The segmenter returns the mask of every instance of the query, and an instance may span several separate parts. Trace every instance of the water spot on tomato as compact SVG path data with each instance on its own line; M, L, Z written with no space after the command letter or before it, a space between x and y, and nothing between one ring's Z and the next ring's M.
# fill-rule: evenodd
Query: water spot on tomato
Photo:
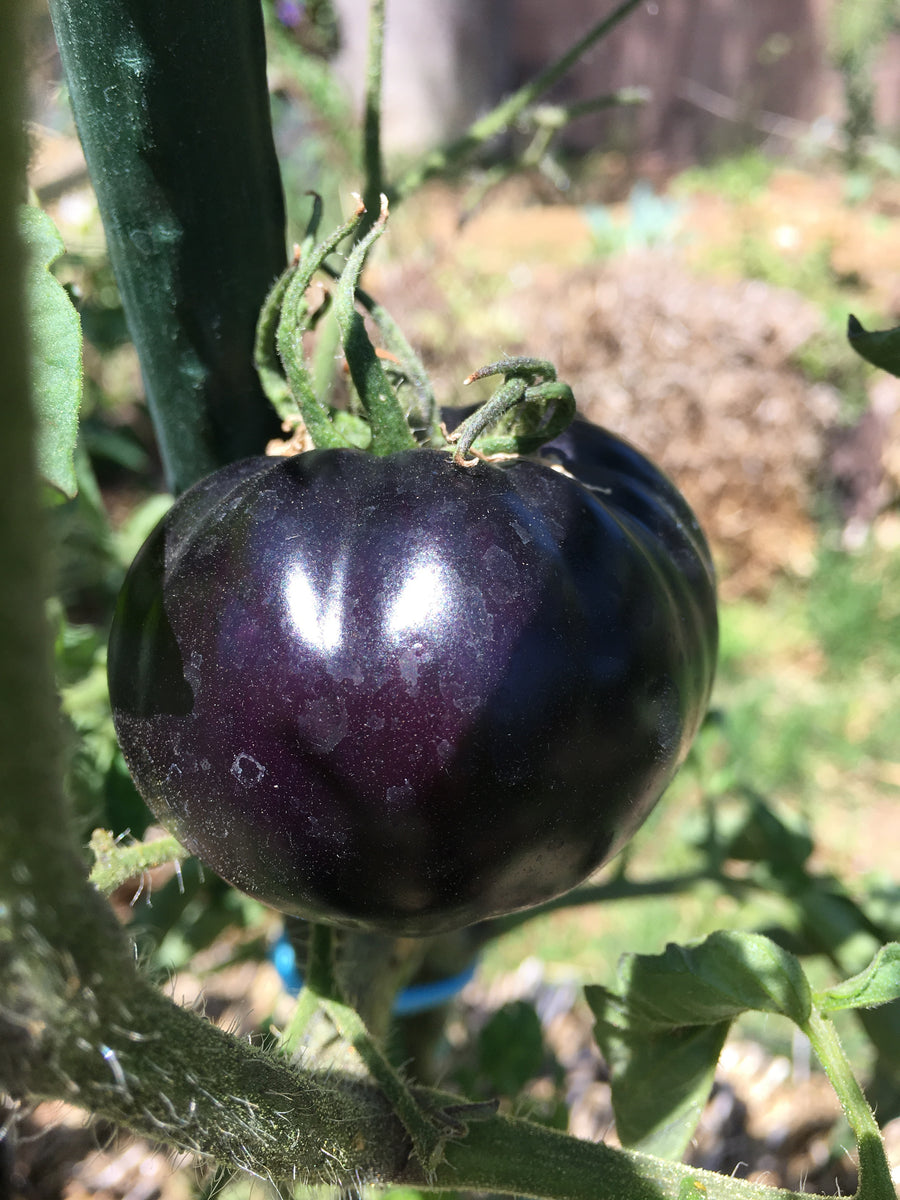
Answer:
M418 691L418 681L419 659L415 648L411 647L403 651L398 655L397 662L401 677L411 695L415 695Z
M348 733L348 717L345 705L337 696L326 696L310 701L304 706L297 719L297 725L302 737L314 750L324 753L331 753Z
M231 773L243 787L255 787L262 779L266 773L266 768L251 755L245 752L238 752L232 764Z
M416 800L416 791L410 784L408 780L404 780L403 784L388 787L385 794L386 806L390 809L397 809L401 810L407 807Z

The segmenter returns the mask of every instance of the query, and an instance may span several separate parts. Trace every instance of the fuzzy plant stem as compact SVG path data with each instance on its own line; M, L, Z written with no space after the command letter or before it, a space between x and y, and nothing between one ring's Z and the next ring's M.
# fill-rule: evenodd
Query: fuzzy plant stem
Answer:
M262 16L258 1L228 0L51 0L51 11L76 121L105 227L109 254L142 370L169 486L177 493L211 471L239 457L262 452L268 438L278 435L278 423L263 395L252 362L255 323L264 298L285 263L284 205L270 122Z
M859 1187L856 1200L895 1200L895 1192L881 1134L873 1113L845 1055L832 1020L813 1011L804 1031L824 1068L837 1095L844 1113L857 1141L859 1160Z
M3 564L3 584L0 588L0 1083L11 1079L3 1066L27 1060L40 1027L9 1005L16 979L29 973L17 960L18 947L27 955L50 942L62 946L88 944L102 964L112 943L125 950L108 909L96 894L85 895L84 868L62 795L58 712L54 690L44 606L46 574L42 554L45 543L33 457L33 427L26 353L29 336L22 287L22 253L16 237L15 204L24 198L24 146L22 134L19 44L15 34L15 13L8 8L9 24L0 40L0 383L2 430L0 434L0 560Z
M363 200L367 213L357 234L357 241L362 239L377 219L380 197L384 189L381 138L381 108L386 0L370 0L363 131L363 155L365 171L365 184Z

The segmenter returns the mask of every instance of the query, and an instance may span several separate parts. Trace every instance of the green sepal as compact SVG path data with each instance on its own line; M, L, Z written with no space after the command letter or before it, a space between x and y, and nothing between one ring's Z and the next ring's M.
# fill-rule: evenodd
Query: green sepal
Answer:
M19 212L19 231L26 249L26 293L32 337L31 368L33 401L37 420L37 466L44 480L67 498L73 498L78 491L74 462L74 455L82 393L82 334L80 320L67 292L48 269L64 252L64 244L51 218L36 206L23 206Z
M369 448L371 441L371 429L366 421L352 413L341 410L334 410L332 418L334 426L347 445L364 450Z
M409 418L411 424L425 432L431 443L436 446L440 444L439 408L433 388L424 365L406 338L402 330L386 308L360 287L356 288L356 299L370 316L381 336L385 350L397 358L396 370L413 391L417 403Z
M555 368L546 360L518 357L492 363L474 372L464 381L465 385L493 375L504 375L504 381L490 399L467 418L447 437L447 442L456 447L455 460L464 465L471 450L481 457L530 454L565 430L574 418L576 409L574 396L568 385L557 380Z
M359 444L359 434L348 440L330 407L320 401L303 342L303 335L315 326L319 316L330 303L327 295L320 309L310 311L307 292L314 276L338 245L355 231L364 213L359 207L350 219L319 243L315 243L322 212L321 198L314 196L313 210L302 244L295 249L294 259L276 281L261 308L255 331L254 362L263 389L285 428L305 426L314 445L319 448L339 448Z
M376 455L384 455L414 448L416 444L403 409L382 367L365 327L364 319L356 307L357 288L368 251L384 230L388 214L386 201L383 197L381 214L370 230L357 244L348 259L337 286L334 301L334 312L337 319L352 381L370 423L372 434L369 450Z
M847 334L851 347L862 357L875 366L883 369L895 376L900 377L900 326L886 331L867 331L852 313L848 319L848 329Z
M535 453L540 447L560 434L570 425L576 411L574 395L567 384L554 380L542 384L526 387L515 409L502 418L492 430L475 439L472 447L485 456L504 454L526 455Z
M871 962L863 971L839 984L816 993L814 997L815 1007L824 1014L851 1009L868 1009L890 1003L900 998L900 943L892 942L881 947Z

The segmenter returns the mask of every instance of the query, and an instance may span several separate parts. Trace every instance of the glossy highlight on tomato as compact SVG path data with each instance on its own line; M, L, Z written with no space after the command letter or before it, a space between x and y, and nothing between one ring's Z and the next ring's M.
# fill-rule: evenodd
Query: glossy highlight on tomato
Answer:
M153 812L193 852L234 885L281 911L352 927L415 937L456 928L546 901L576 886L620 848L644 820L681 763L705 713L715 666L717 633L714 577L707 546L695 518L675 487L634 448L580 419L534 457L459 467L446 452L420 449L378 458L355 450L316 450L291 458L253 458L227 466L186 492L151 535L132 565L119 599L109 649L110 692L118 737L136 784Z

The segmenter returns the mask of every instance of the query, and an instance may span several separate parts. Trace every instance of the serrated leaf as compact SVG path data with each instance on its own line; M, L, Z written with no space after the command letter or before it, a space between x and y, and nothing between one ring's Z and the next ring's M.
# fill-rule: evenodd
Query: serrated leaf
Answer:
M900 378L900 327L884 331L867 331L852 313L848 319L848 338L853 349L862 357L877 367L881 368Z
M82 337L79 317L65 290L48 270L63 252L65 247L53 222L42 210L32 206L22 206L19 216L19 228L26 250L26 295L32 339L32 387L37 423L37 459L39 471L45 480L69 499L78 492L73 459L82 391Z
M862 972L835 986L816 993L815 998L816 1007L825 1014L849 1009L872 1008L887 1004L900 998L900 943L888 943L879 950L872 961Z

